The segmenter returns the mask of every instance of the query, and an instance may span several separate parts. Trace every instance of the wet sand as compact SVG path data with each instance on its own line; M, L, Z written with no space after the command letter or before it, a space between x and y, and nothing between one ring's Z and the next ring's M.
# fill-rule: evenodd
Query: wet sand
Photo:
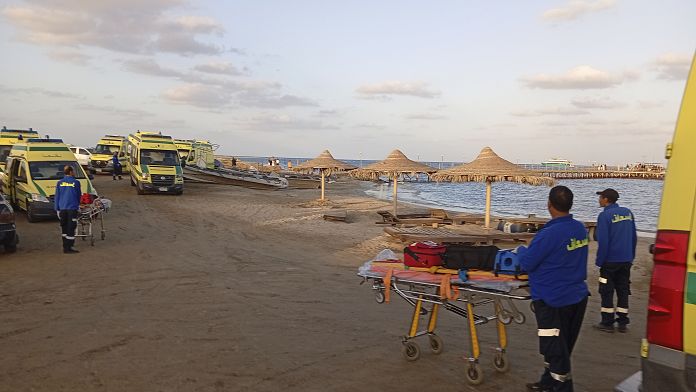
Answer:
M401 245L390 240L374 222L380 217L374 211L388 207L388 203L363 196L360 183L344 182L328 185L327 194L334 206L348 210L349 223L325 222L321 217L325 208L314 203L318 190L259 191L229 186L187 184L184 196L137 196L126 180L114 183L110 177L97 177L95 185L102 195L113 199L114 206L107 216L107 238L92 247L79 240L77 255L62 255L57 221L28 224L23 214L18 214L18 230L22 239L17 253L0 255L0 391L469 391L522 391L526 382L534 381L542 369L533 317L526 304L521 304L529 322L509 327L510 372L497 375L491 364L496 343L494 323L481 326L482 364L487 379L482 386L472 387L465 382L463 356L469 349L464 319L443 313L438 330L446 350L438 356L425 351L427 341L421 341L421 360L407 363L401 355L400 336L408 331L410 306L396 298L389 304L376 304L372 291L356 275L357 267L387 246L397 250ZM644 335L649 267L648 240L640 239L638 260L633 270L632 325L628 334L604 334L590 328L599 318L596 268L590 267L588 280L593 294L573 360L573 375L577 391L606 391L639 368L640 340Z

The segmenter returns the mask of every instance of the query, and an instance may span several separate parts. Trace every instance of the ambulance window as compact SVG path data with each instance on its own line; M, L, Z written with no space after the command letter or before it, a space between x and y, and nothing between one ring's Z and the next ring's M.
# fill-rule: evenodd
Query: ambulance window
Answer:
M10 153L12 146L8 145L6 146L0 146L0 162L5 162Z

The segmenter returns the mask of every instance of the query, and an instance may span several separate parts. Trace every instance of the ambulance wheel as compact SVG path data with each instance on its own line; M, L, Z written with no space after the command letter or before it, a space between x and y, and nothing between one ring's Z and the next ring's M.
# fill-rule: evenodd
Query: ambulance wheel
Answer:
M429 340L430 346L432 353L437 355L441 353L442 353L444 348L442 339L438 336L434 334L430 334L429 336Z
M34 214L33 210L30 203L28 203L26 213L28 222L33 223L37 222L38 220Z
M375 299L377 303L381 304L385 302L385 296L383 291L379 290L375 292Z
M493 363L495 370L501 373L506 373L509 369L509 363L506 357L506 354L502 352L497 352L494 358Z
M132 186L136 186L136 184L133 179L134 178L130 177L130 185Z
M19 243L18 235L14 234L13 238L9 241L4 244L4 249L6 253L15 253L17 249L18 241Z
M415 361L419 359L420 355L420 350L419 346L415 343L410 341L403 343L402 353L407 361Z
M144 190L140 186L136 184L136 191L138 195L143 195L145 194Z
M466 372L466 378L468 382L472 385L479 385L483 382L484 378L484 374L479 364L478 363L470 364Z
M524 314L518 312L513 318L514 322L518 324L524 324L526 320L526 318Z

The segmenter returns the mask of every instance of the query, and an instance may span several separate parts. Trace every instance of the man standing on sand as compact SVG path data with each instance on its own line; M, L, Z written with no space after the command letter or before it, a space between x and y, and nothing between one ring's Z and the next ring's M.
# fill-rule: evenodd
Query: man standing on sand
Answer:
M573 392L570 358L581 328L589 293L586 282L589 239L584 224L574 219L569 212L573 203L573 192L565 186L556 186L550 190L547 206L552 218L535 236L528 248L520 247L517 251L522 268L528 273L532 299L538 326L540 350L545 362L545 369L539 381L525 385L528 391L540 392L553 391Z
M77 226L77 217L80 204L81 190L81 185L79 181L74 178L74 167L67 165L63 169L64 177L56 183L55 201L54 205L59 218L62 231L63 248L63 252L68 254L73 253L80 253L73 248L75 241L75 233Z
M596 236L598 247L595 265L600 268L599 287L599 292L601 296L601 322L594 327L600 331L614 333L614 322L618 324L618 331L623 333L627 332L627 326L630 321L628 315L630 288L630 270L635 256L637 241L637 233L633 213L627 208L619 206L617 202L619 195L616 190L610 188L597 193L599 197L599 205L605 209L599 214L597 221ZM614 292L617 296L617 308L613 307Z

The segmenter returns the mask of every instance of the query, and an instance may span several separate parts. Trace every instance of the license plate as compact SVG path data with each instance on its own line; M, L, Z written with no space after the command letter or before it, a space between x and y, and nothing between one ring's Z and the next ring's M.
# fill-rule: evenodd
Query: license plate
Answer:
M166 187L160 187L159 190L161 192L165 192L169 189Z
M96 172L101 173L102 171L102 169L98 168L97 167Z

